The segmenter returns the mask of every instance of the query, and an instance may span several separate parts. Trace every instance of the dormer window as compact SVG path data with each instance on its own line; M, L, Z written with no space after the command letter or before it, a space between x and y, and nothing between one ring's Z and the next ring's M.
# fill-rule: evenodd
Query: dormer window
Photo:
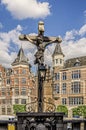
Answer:
M74 66L80 66L80 62L77 58L76 61L74 64Z

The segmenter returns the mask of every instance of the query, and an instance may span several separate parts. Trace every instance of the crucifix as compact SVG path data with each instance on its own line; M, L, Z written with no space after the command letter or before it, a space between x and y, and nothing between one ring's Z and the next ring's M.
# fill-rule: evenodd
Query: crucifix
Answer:
M36 52L35 56L36 58L34 62L36 64L44 64L44 51L47 46L52 43L61 43L62 41L63 40L59 37L50 37L44 36L44 22L40 21L38 24L38 35L36 36L37 35L32 36L34 35L30 36L32 35L26 35L28 34L23 35L23 34L19 36L19 39L25 41L25 40L30 42L35 45L36 45L38 51Z
M46 70L44 63L44 53L45 49L49 44L54 43L61 43L62 41L63 40L59 37L50 37L44 36L44 22L40 21L38 24L38 35L33 35L21 34L19 37L20 40L24 41L28 41L35 45L36 45L37 49L37 51L35 55L35 59L34 64L38 64L38 112L43 112L43 80L45 76L41 75L43 74L39 72L41 71L44 70L42 71Z

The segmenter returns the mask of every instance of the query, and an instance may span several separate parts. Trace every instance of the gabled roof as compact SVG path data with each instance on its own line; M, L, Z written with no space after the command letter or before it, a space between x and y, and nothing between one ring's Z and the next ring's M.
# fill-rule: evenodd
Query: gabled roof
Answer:
M22 64L29 65L28 60L28 59L25 55L22 47L21 47L17 55L17 57L12 64L12 66Z
M84 56L80 57L73 58L66 60L66 61L64 65L65 68L75 67L78 66L82 66L86 65L86 56Z
M64 56L64 55L61 48L60 43L57 43L57 44L54 51L53 56L55 55L59 55L59 54Z

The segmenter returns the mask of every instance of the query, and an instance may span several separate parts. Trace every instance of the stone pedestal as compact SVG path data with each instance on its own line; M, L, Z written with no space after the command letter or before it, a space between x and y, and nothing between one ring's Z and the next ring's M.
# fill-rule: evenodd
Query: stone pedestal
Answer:
M65 114L61 113L57 113L57 112L52 113L46 112L48 113L44 112L46 113L37 113L39 112L35 113L37 112L33 113L29 113L25 112L26 113L17 113L18 121L17 130L27 130L25 129L30 130L35 130L33 129L40 130L52 130L50 129L57 130L63 130L63 115Z

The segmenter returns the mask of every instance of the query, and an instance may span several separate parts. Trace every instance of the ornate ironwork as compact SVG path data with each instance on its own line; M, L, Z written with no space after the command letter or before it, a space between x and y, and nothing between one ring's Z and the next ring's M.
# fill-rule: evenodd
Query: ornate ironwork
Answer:
M36 96L34 99L35 100L31 102L26 104L25 106L25 110L28 112L36 112L37 105L38 99Z
M45 112L55 112L56 108L55 104L53 102L52 104L52 99L50 98L47 99L46 96L43 100L43 101L45 105L43 106L47 105L46 106Z

